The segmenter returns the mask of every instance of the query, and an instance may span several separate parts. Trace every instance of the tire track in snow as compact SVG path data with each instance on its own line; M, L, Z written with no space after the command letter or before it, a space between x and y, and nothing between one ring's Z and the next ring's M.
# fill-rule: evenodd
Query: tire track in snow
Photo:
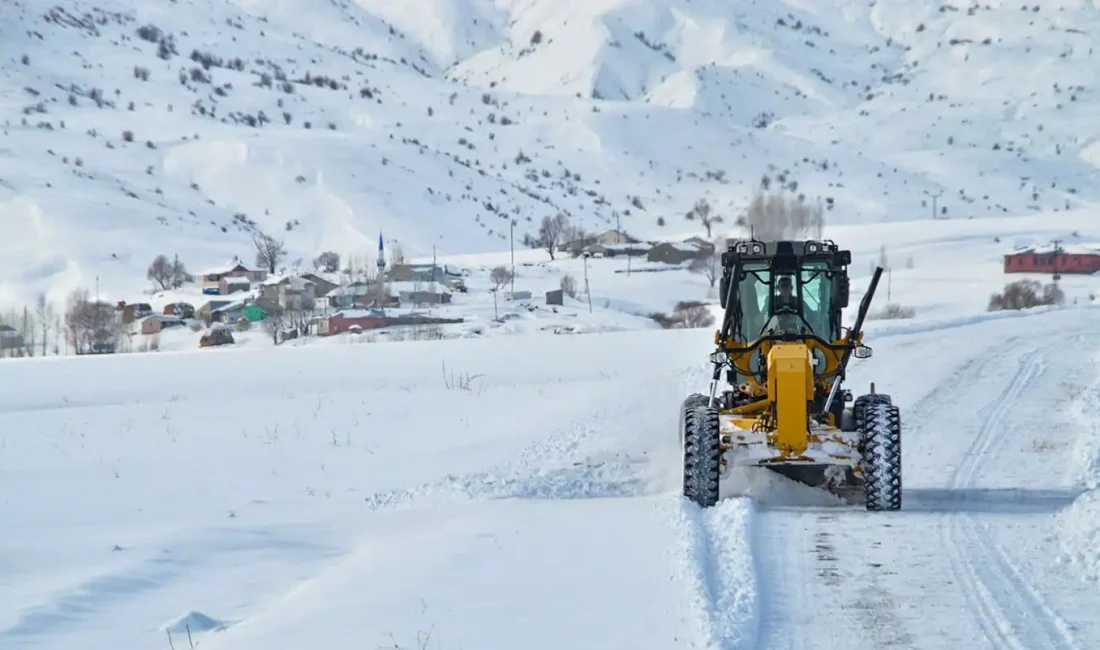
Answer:
M684 553L689 574L688 580L693 591L691 601L701 619L697 625L706 648L714 650L746 650L757 646L758 606L755 555L747 542L751 539L756 512L753 503L747 498L723 500L711 508L704 509L680 495L679 525L681 538L685 539Z
M1077 648L1068 626L1042 599L1031 587L989 534L964 512L948 514L947 523L941 530L946 549L964 592L964 596L979 616L979 624L990 641L997 647L1009 647L1027 650L1034 648ZM990 405L979 429L979 433L952 477L952 488L960 491L974 487L983 459L1004 444L1004 423L1010 409L1029 384L1045 373L1045 354L1057 344L1050 344L1026 354L1021 360L1016 373L1006 387ZM1036 621L1034 626L1021 628L1013 622ZM972 549L969 555L964 549Z
M814 629L814 610L819 606L813 595L824 584L826 593L833 594L845 589L849 577L859 581L859 577L838 574L835 562L822 562L820 545L825 544L833 532L844 532L844 524L852 523L846 512L814 508L799 512L766 511L759 514L752 543L759 564L757 574L761 586L758 637L758 647L770 650L800 650L805 647L816 647L834 633L835 625L826 623L819 631L824 637L806 637L807 630ZM874 611L877 616L840 617L859 628L876 647L909 645L913 637L891 608L906 600L895 596L871 575L869 586L861 587L860 610ZM981 375L986 368L997 360L995 344L965 359L914 403L906 420L922 423L957 397L958 386L970 384L970 378ZM801 622L791 619L792 612L805 611L808 617ZM1014 337L1003 342L1009 345L1021 337ZM839 544L840 550L847 550L849 543ZM823 549L832 556L838 549ZM818 562L813 564L807 560L816 555ZM882 620L895 621L885 627Z

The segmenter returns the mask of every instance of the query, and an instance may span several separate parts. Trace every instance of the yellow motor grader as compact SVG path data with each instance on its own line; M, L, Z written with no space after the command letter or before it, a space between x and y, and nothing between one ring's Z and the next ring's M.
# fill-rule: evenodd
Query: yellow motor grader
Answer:
M832 241L760 241L754 238L733 243L723 254L719 289L724 315L721 327L715 334L716 351L710 356L714 369L709 396L695 393L681 403L680 431L683 465L683 495L705 508L718 502L720 485L735 466L763 467L810 486L824 489L873 511L900 510L902 499L900 411L886 394L871 391L855 399L842 385L850 358L868 359L873 351L863 344L861 329L883 269L876 268L852 328L842 327L842 310L848 306L850 251L840 250ZM718 392L724 374L728 389Z

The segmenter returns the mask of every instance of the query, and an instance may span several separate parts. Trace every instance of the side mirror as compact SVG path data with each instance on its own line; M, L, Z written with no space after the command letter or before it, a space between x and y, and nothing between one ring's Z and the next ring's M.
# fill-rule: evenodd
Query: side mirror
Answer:
M867 359L873 357L873 351L871 347L864 345L860 345L855 348L853 353L856 359Z

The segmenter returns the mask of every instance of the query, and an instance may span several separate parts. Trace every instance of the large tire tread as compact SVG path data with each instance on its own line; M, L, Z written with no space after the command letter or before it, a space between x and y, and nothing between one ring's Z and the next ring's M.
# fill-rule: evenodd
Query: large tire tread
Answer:
M684 409L682 416L682 424L684 433L683 448L683 495L703 508L715 505L719 499L720 463L721 456L719 414L718 410L704 405Z
M896 511L902 508L902 458L900 410L889 402L888 400L865 400L855 411L857 427L860 432L862 448L862 464L865 483L865 504L868 511Z

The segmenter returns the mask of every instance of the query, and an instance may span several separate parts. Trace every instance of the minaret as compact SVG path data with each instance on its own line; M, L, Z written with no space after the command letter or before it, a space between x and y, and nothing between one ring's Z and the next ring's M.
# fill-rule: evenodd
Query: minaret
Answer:
M385 286L385 266L384 249L382 232L380 231L378 243L377 272L378 270L378 290L379 294L378 303L379 308L384 309L386 303Z

